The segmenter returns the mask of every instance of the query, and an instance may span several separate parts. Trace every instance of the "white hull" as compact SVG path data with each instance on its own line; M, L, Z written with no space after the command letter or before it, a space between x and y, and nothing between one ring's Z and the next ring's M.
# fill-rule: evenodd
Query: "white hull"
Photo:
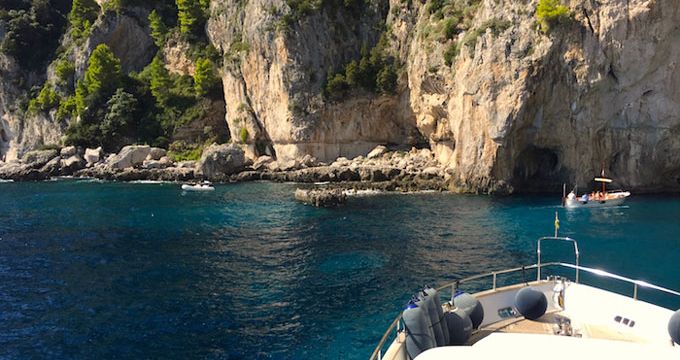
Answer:
M610 207L622 205L630 194L629 192L618 193L621 194L617 196L617 197L605 200L595 200L583 201L578 198L571 199L570 197L565 200L565 208L589 208Z
M392 323L369 360L411 360L410 351L414 360L489 359L524 359L545 357L551 359L680 359L680 348L673 343L679 343L680 325L680 310L676 312L638 299L638 288L657 291L664 295L680 297L679 292L638 280L634 280L598 269L579 266L578 245L574 239L552 237L538 239L537 264L471 276L440 287L435 295L440 298L449 335L435 331L440 322L430 322L439 315L425 309L424 317L413 308L428 309L427 301L420 294L418 300L409 302L409 306ZM466 318L477 311L469 312L469 300L462 300L460 304L446 301L450 294L458 291L467 281L474 282L476 287L485 280L491 282L489 289L471 295L482 309L477 328L472 330L472 323L455 325L455 318L461 319L460 314ZM574 242L575 264L557 262L541 263L541 240ZM580 273L589 273L603 279L631 285L632 296L626 296L580 282ZM536 280L497 288L497 277L521 271L523 278L526 270L536 269ZM563 277L543 277L545 269L553 267L575 270L575 282ZM453 339L449 344L465 344L460 346L447 346L444 339L448 336ZM532 293L533 301L520 294ZM535 294L542 298L542 311L538 299ZM411 324L414 332L408 329L407 321ZM614 200L623 201L626 196ZM452 317L449 313L459 314Z
M557 302L557 293L553 290L559 281L543 280L486 291L474 294L484 307L484 319L477 333L490 333L490 335L479 336L480 340L466 346L449 346L430 349L417 356L415 360L441 360L465 358L514 359L527 359L527 348L533 353L539 349L559 349L558 353L553 353L549 359L590 359L596 353L605 353L626 359L631 354L645 354L655 359L671 359L680 358L680 348L672 346L667 330L667 325L673 311L645 302L586 285L568 282L564 294L564 302L562 306ZM527 285L545 294L548 301L547 314L537 321L524 320L520 315L504 318L499 315L503 309L513 308L516 293ZM400 334L391 344L380 360L408 360L404 335ZM558 335L559 319L568 319L574 333L570 336ZM621 318L635 322L633 327L621 323Z
M205 192L206 191L215 191L214 187L210 186L200 185L189 185L185 184L181 186L182 190L187 191Z

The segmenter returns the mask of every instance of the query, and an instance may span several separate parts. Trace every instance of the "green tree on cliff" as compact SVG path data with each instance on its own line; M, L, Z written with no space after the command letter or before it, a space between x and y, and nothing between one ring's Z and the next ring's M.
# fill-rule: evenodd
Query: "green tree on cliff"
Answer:
M169 99L171 95L170 90L172 86L172 81L161 57L158 54L153 60L149 66L149 81L150 89L152 94L159 104L163 106L167 105Z
M99 13L100 8L99 7L95 0L74 0L68 18L70 24L73 37L77 39L87 36L90 30L92 24L96 19Z
M198 59L196 62L196 66L194 75L195 91L197 96L202 97L209 94L216 88L218 84L218 80L215 75L213 62L210 59L206 58L204 59Z
M154 42L159 48L163 46L166 39L166 35L168 30L160 15L154 9L148 17L150 24L151 36L154 40Z
M138 101L132 94L125 92L122 88L118 88L114 94L107 102L107 112L100 126L103 141L106 149L114 148L113 144L115 144L124 133L127 128L134 124Z
M121 65L120 61L113 53L108 46L104 44L100 44L95 48L90 57L87 70L84 75L84 84L89 94L96 94L109 95L120 86L122 79Z
M551 28L569 18L570 12L568 7L560 4L559 0L540 0L536 10L536 14L542 31L547 33Z
M178 17L180 25L180 30L182 34L195 34L199 32L204 23L204 12L200 0L176 0L176 4L178 9Z
M376 83L377 87L380 92L385 93L391 94L395 93L397 82L397 70L395 64L387 65L381 69L377 76Z

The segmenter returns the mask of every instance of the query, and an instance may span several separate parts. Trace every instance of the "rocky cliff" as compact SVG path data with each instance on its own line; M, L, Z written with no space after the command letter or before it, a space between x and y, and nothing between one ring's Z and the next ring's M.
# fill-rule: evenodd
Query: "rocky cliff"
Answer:
M250 158L267 153L283 160L311 155L323 161L365 154L380 143L398 148L430 147L441 166L445 168L450 189L458 191L556 191L563 182L584 186L603 169L625 187L641 191L680 191L680 89L680 72L676 69L679 49L680 4L672 0L594 0L563 2L571 10L568 17L548 30L537 25L537 0L354 1L212 0L205 32L222 57L221 75L230 136L245 147ZM324 92L330 74L339 73L352 60L357 61L382 38L398 69L396 90L384 93L353 87L347 96L334 100ZM16 101L9 77L3 75L0 102L3 114L0 132L0 152L13 157L24 144L37 144L40 137L57 137L60 130L40 121L26 119L12 109ZM166 56L177 57L177 68L190 68L172 48L163 50ZM149 59L130 58L121 52L130 68ZM11 74L11 59L2 61L2 70ZM113 38L142 37L134 31Z
M432 13L433 0L426 3L405 1L371 2L372 11L353 19L337 9L333 16L323 8L293 22L293 31L282 31L276 27L280 14L295 11L281 1L251 0L242 5L229 2L213 2L209 36L226 57L234 60L226 63L223 78L230 130L246 127L252 143L260 139L271 144L279 157L294 157L309 153L321 159L359 155L377 143L414 145L422 135L450 176L451 189L465 191L558 189L562 182L584 185L603 169L623 186L643 190L680 190L680 144L674 135L680 130L677 63L679 6L671 0L641 0L571 1L571 18L546 33L537 26L535 10L539 1L443 1L444 15ZM321 92L326 73L357 57L362 44L375 43L380 31L388 33L392 52L401 60L398 94L391 96L358 93L339 103L325 100ZM447 39L447 8L457 7L467 10ZM245 51L233 53L236 41L249 44ZM454 45L456 50L448 66L445 52Z

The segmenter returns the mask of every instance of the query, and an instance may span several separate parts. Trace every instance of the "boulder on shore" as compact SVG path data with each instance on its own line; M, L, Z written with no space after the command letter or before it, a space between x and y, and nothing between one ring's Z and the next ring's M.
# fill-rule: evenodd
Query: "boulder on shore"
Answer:
M61 171L62 175L70 175L84 167L86 163L79 155L76 154L66 159L62 159L60 162Z
M252 167L253 169L257 171L267 169L267 165L275 161L273 160L272 156L264 155L257 158Z
M70 157L76 155L77 151L77 148L74 146L66 146L60 150L60 156L65 159Z
M167 155L167 151L164 149L155 147L151 147L149 153L147 156L146 160L154 160L158 161L159 160Z
M296 189L295 194L295 199L299 201L313 205L317 207L334 207L342 204L346 202L346 195L341 189Z
M122 148L118 154L107 160L107 164L112 168L117 169L122 169L129 168L141 165L147 157L151 151L151 147L147 145L130 145Z
M42 167L39 169L40 173L44 174L49 177L59 175L60 170L61 156L57 156L51 160Z
M99 147L95 149L86 148L84 156L84 159L87 163L89 165L95 164L101 161L103 157L103 152L102 147Z
M224 180L230 175L242 171L247 165L245 155L243 150L235 144L224 144L220 145L214 144L205 149L197 166L202 175L210 180Z
M26 153L22 159L22 162L32 168L40 168L60 154L55 150L34 150Z
M387 152L387 148L385 146L381 145L377 146L371 151L367 154L366 158L369 159L373 159L381 156Z

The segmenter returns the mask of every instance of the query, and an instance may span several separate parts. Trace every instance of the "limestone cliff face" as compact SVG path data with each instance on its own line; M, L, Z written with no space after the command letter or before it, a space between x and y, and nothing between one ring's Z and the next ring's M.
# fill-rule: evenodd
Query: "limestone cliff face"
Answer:
M358 59L362 45L372 46L377 42L388 8L384 1L369 2L365 10L358 14L340 8L333 10L318 10L296 22L288 29L279 29L282 13L290 11L284 1L255 0L244 3L225 1L214 1L211 6L211 18L208 25L208 33L213 43L224 55L223 81L228 122L234 139L239 139L244 127L248 135L246 143L251 144L251 150L260 153L275 153L278 158L287 159L310 154L326 162L341 156L352 157L366 153L378 144L415 142L418 136L409 106L398 97L380 97L369 94L362 94L342 103L329 103L323 100L321 93L328 72L337 70L353 59Z
M510 186L522 190L557 190L562 182L586 186L603 169L621 185L639 190L680 190L680 142L677 136L680 130L677 59L680 44L677 40L680 5L672 1L662 0L631 1L611 0L570 3L575 20L556 29L549 36L537 31L533 22L536 2L483 1L473 24L478 28L492 20L508 20L510 26L496 35L490 28L480 35L475 45L462 48L452 70L428 71L442 52L435 47L431 53L415 50L426 48L417 35L411 45L408 66L411 102L420 130L429 138L437 158L452 172L452 188L462 190L494 190Z
M533 184L548 186L563 180L584 185L603 169L623 186L641 190L680 190L680 142L677 136L680 132L680 99L678 95L679 77L677 66L680 44L677 40L680 9L677 2L663 0L627 1L612 0L597 2L575 2L571 4L576 14L574 23L567 28L564 36L543 39L549 47L537 62L533 73L526 82L525 95L517 112L504 127L506 134L498 151L492 174L495 179L512 179L516 185L526 189Z
M235 141L245 142L248 157L269 153L282 160L311 155L323 161L365 154L378 143L408 147L426 142L441 165L446 168L451 189L460 191L557 190L563 182L584 186L603 169L623 186L637 190L680 190L680 73L677 68L680 51L680 4L674 0L570 0L571 20L546 34L537 29L535 11L538 0L452 0L444 3L465 5L466 20L452 33L444 36L444 20L430 13L430 1L370 0L358 13L343 6L327 7L296 15L284 0L212 0L206 33L223 55L222 79L228 127ZM0 62L0 154L12 158L38 144L58 141L66 124L57 124L49 113L27 118L19 111L23 88L42 83L41 76L20 74L12 59L1 57ZM336 72L351 60L359 59L361 47L373 47L383 33L387 36L390 53L397 58L400 69L396 95L379 95L360 90L341 101L330 101L321 94L328 74ZM100 17L89 40L72 55L80 77L89 52L100 42L106 42L122 60L125 70L138 69L150 60L154 50L146 24L146 14L129 8L121 13ZM179 43L164 49L171 70L185 75L193 70Z
M680 190L680 151L679 76L676 67L680 45L677 40L680 6L671 0L630 0L572 1L573 20L544 35L536 26L535 9L538 1L481 0L468 27L449 41L434 33L443 26L431 17L425 3L393 0L388 4L374 4L374 12L351 20L340 11L334 17L321 10L297 22L293 32L276 31L277 20L288 8L282 1L252 0L241 6L228 1L213 1L208 31L213 42L226 55L223 79L228 122L234 138L238 138L240 128L247 128L249 144L264 140L272 145L279 157L292 157L310 154L325 160L361 154L377 143L413 144L420 135L426 138L439 162L447 168L453 190L472 191L558 189L562 181L583 186L603 169L623 186L645 190ZM360 94L340 103L331 103L320 97L325 72L358 57L357 51L363 43L375 41L380 27L389 28L392 49L403 62L398 95L391 97ZM451 66L445 65L444 54L453 42L461 44ZM353 29L338 36L338 28Z
M25 152L45 144L59 144L69 123L55 119L56 110L34 114L25 112L25 103L29 97L27 90L34 86L40 86L46 80L54 84L56 76L52 66L48 67L44 73L25 73L11 57L0 55L0 71L3 75L0 79L0 159L11 160L21 157ZM62 46L69 49L67 58L75 64L75 79L81 79L87 66L87 60L96 46L105 42L120 60L124 72L139 71L151 60L155 52L155 46L149 34L147 21L148 11L140 8L132 8L119 12L110 11L101 15L94 25L91 34L81 46L74 46L69 36L63 36Z

